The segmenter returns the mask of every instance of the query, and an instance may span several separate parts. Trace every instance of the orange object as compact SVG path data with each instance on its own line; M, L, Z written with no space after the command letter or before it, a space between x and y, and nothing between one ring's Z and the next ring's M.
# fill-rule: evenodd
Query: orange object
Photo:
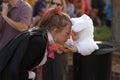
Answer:
M33 7L35 3L35 0L27 0L28 3Z
M61 45L57 43L54 45L54 49L56 52L59 48L63 50L62 51L65 53L68 53L73 52L69 49L66 49L63 45L61 48ZM72 36L72 32L70 32L70 36Z
M66 49L66 48L62 46L62 48L60 44L56 43L54 46L54 50L57 51L60 47L64 53L68 53L72 51L70 49Z

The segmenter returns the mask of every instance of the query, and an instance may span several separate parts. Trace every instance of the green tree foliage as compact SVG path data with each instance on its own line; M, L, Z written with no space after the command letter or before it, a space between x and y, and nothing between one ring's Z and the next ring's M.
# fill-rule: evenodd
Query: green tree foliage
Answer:
M95 27L94 33L94 37L95 41L112 41L112 33L111 29L105 26L101 26L103 27Z

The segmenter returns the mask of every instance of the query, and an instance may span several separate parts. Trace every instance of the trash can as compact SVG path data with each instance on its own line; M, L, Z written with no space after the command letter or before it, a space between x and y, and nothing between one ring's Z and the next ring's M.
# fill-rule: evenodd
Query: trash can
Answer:
M79 54L74 54L73 57L73 80L111 80L111 73L112 69L111 71L112 65L112 51L114 50L113 46L106 44L98 44L99 48L98 50L94 51L91 55L85 56L83 56Z

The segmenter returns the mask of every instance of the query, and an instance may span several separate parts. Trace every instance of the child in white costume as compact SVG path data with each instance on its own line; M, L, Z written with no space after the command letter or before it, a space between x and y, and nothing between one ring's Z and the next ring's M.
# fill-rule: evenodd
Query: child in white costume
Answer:
M73 24L72 27L72 32L73 32L72 36L73 40L73 45L74 47L69 47L68 45L68 48L72 50L74 52L81 53L79 54L86 56L84 55L89 55L94 51L97 49L98 49L98 47L94 40L94 36L93 32L94 34L94 29L93 22L89 16L85 14L84 13L81 17L75 18L71 18L72 24ZM75 46L77 49L75 50ZM77 39L76 37L77 35Z

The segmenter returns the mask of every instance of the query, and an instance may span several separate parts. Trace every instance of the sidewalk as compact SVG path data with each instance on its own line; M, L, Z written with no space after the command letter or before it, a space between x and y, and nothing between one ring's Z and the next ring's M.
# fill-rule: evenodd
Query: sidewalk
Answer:
M120 80L120 50L117 50L113 52L112 61L112 80Z

